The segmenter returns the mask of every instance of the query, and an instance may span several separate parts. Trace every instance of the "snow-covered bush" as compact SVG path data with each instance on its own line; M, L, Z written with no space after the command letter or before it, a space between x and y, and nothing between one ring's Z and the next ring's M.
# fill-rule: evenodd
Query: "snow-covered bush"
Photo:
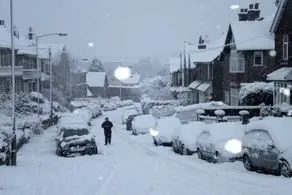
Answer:
M274 85L273 83L257 82L253 82L255 83L250 83L241 88L239 95L241 102L244 105L248 105L250 106L259 105L263 103L266 105L272 105L273 103L273 95Z
M41 94L37 92L33 91L29 94L30 99L33 101L38 102L39 100L40 103L44 103L44 96Z
M141 91L143 96L151 99L160 100L168 100L173 98L173 97L170 91L170 77L168 76L154 76L156 77L148 78L142 81L141 86Z
M175 106L171 105L163 105L159 106L155 106L150 110L150 114L154 116L154 117L159 119L160 118L171 116L175 114Z
M149 114L151 109L155 106L166 105L173 105L177 106L179 103L178 101L174 100L152 100L149 98L144 98L141 100L142 112L145 114Z

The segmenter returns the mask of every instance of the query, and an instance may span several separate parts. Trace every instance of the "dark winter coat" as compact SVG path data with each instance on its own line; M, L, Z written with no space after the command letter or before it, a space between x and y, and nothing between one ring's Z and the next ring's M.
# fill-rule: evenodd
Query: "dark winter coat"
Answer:
M106 131L111 132L111 130L113 126L112 122L108 121L104 121L106 122L103 122L101 126L104 130L106 133Z

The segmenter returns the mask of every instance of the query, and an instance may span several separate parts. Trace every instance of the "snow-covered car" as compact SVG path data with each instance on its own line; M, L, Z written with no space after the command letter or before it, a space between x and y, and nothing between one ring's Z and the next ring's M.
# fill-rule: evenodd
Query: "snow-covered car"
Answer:
M243 153L243 163L245 168L250 171L256 170L260 170L266 172L280 174L286 177L292 177L292 140L291 142L292 134L291 128L292 122L292 118L288 117L284 118L271 118L257 121L253 121L244 128L245 132L242 145Z
M134 118L132 122L132 131L133 135L144 134L148 133L151 128L155 125L155 118L151 115L139 115Z
M118 107L122 107L123 105L122 106L122 102L120 98L120 97L115 96L115 97L110 98L110 102L115 104L117 108Z
M117 109L117 106L113 103L106 103L103 108L104 111L112 111Z
M96 154L97 154L98 150L94 137L92 134L90 134L88 126L85 124L77 124L67 123L66 125L62 126L59 130L56 140L56 155L61 156L73 156L77 153L82 155L87 154L91 155Z
M152 134L153 138L154 145L158 146L159 145L168 146L172 146L173 140L174 137L177 136L182 124L181 124L180 120L176 117L166 117L158 120L153 128L150 133Z
M130 106L134 104L133 100L125 100L121 102L122 104L122 106Z
M89 126L86 120L80 115L75 114L71 113L67 113L62 115L61 116L61 117L58 122L57 127L57 128L59 131L64 128L69 124L70 125L78 124L79 125L81 124L88 127Z
M90 104L86 106L89 108L87 109L90 109L92 113L92 117L95 118L100 117L98 116L102 116L103 112L102 114L102 109L100 105L96 104Z
M126 124L129 116L134 115L138 115L138 111L135 109L126 109L128 110L124 110L122 116L122 124Z
M172 149L173 151L182 155L190 155L194 154L197 150L196 143L198 137L206 127L206 124L202 122L192 122L181 126L181 128L179 131L178 135L173 138L173 142Z
M89 108L85 107L77 109L76 109L72 112L75 114L80 116L87 122L89 126L91 126L91 122L93 117L93 113L92 112Z
M239 122L226 122L224 123L218 123L208 124L204 131L198 136L197 143L197 151L199 159L207 160L216 163L230 161L234 161L240 159L242 155L242 140L244 133L243 129L243 125Z

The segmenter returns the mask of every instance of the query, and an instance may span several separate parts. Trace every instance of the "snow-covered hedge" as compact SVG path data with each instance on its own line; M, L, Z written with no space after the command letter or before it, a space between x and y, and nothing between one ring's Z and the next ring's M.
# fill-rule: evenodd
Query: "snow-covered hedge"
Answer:
M144 98L141 100L142 112L145 114L149 114L151 109L155 106L166 105L172 105L177 106L181 103L179 101L175 100L153 100L148 98Z
M44 96L41 94L37 92L33 91L29 94L30 99L33 101L38 102L39 100L40 103L44 103Z
M175 106L171 105L163 105L159 106L155 106L150 110L150 114L154 116L154 117L159 119L160 118L171 116L175 114Z
M239 94L240 99L243 105L259 105L263 103L266 105L272 105L273 103L273 95L274 85L273 83L259 82L253 82L255 83L250 83L243 86L240 91Z

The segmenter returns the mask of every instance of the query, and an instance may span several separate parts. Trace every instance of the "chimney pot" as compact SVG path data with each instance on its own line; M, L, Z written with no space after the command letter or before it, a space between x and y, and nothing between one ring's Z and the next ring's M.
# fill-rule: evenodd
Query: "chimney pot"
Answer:
M245 8L245 12L248 12L248 10L249 9Z
M255 3L255 9L259 9L259 3Z
M249 9L253 9L254 8L254 4L250 4L249 7Z
M243 7L241 10L240 8L240 12L244 12L244 11Z
M0 26L4 26L5 25L5 21L4 20L0 20Z

